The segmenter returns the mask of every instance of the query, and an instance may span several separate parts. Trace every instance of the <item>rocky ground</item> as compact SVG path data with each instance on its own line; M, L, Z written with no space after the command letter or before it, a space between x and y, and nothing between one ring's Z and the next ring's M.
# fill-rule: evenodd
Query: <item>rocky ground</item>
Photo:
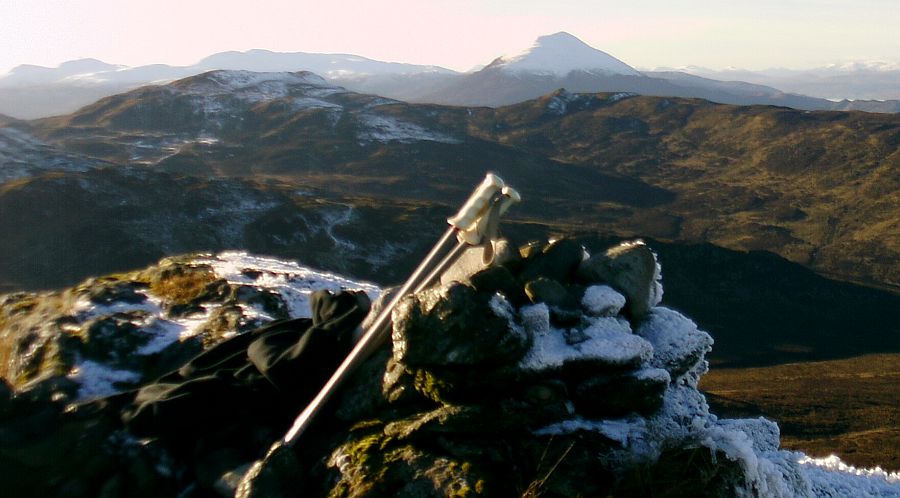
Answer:
M631 242L587 255L580 243L567 239L500 251L497 265L473 274L460 270L445 276L444 283L403 299L393 314L392 340L366 363L310 433L292 451L282 450L256 463L235 461L228 448L196 448L191 462L175 461L163 438L134 438L121 425L113 410L120 393L146 383L200 351L274 319L308 314L308 296L314 288L358 288L377 298L378 288L275 260L234 253L169 259L142 271L94 279L60 293L5 295L0 308L2 375L8 382L0 397L0 469L14 496L437 496L900 496L900 476L876 470L855 470L834 459L817 460L779 448L779 427L765 418L719 419L697 389L713 340L688 318L659 304L663 292L656 255L645 245ZM257 459L262 457L277 434L259 440Z

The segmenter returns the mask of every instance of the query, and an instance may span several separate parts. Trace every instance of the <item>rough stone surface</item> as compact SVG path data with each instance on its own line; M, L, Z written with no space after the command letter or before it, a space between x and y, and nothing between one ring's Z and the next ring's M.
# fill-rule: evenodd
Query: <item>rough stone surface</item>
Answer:
M569 310L577 310L578 306L578 302L576 298L570 294L568 290L556 280L541 277L534 280L531 280L526 283L524 288L527 296L532 303L545 303L549 306Z
M517 281L512 272L506 266L492 266L476 273L470 277L470 283L477 291L489 294L498 293L502 294L511 302L517 305L524 303L526 298L521 285Z
M429 289L418 295L404 298L393 313L393 329L394 359L409 366L466 365L502 364L520 358L529 344L528 335L510 328L507 320L493 312L489 303L491 296L479 293L467 285L452 283L446 287Z
M257 286L265 272L246 269L225 281L208 267L171 259L143 272L91 280L73 289L45 295L20 294L0 297L0 377L13 376L0 385L0 480L9 496L134 497L307 497L399 497L742 496L812 496L794 455L779 450L778 426L762 419L722 421L710 414L704 396L695 389L713 340L681 314L660 306L659 270L652 252L641 244L625 244L586 260L581 245L564 239L549 245L535 244L508 259L403 299L393 312L391 343L378 350L350 377L293 449L277 446L255 463L278 433L250 424L240 432L261 445L248 456L235 450L236 438L224 437L203 443L184 437L183 446L161 436L138 440L121 426L119 395L84 402L80 381L73 371L91 360L95 381L117 383L118 368L135 370L138 384L223 339L297 307L273 291Z
M640 242L632 242L613 247L602 254L596 254L581 263L578 269L578 278L587 283L606 283L625 295L627 300L625 310L633 319L640 320L648 313L651 308L660 302L662 295L661 286L658 285L659 273L656 257L649 247Z
M645 416L651 415L659 409L662 403L662 398L669 381L668 377L655 377L649 378L632 375L621 375L617 376L599 375L587 379L579 384L574 391L574 401L576 412L588 418L616 418L628 415L633 413Z
M524 264L520 279L525 282L543 277L559 281L567 281L584 257L584 248L578 243L571 239L561 239L546 246L539 253L533 254L533 250L526 250L529 255Z

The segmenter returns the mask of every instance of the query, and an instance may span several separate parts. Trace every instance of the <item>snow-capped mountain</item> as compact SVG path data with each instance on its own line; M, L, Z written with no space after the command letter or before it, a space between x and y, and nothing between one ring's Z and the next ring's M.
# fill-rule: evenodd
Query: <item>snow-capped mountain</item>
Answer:
M428 81L457 75L454 71L437 66L384 62L347 54L281 53L264 50L252 50L244 52L226 52L215 54L189 66L172 66L164 64L155 64L136 67L109 64L93 59L83 59L67 62L55 68L30 65L18 66L5 75L0 75L0 112L22 119L30 119L71 112L102 97L119 93L147 84L163 84L213 70L245 70L259 72L285 72L308 71L322 75L336 84L349 81L363 86L372 80L376 83L384 79L422 77Z
M55 68L32 65L20 65L5 75L0 75L0 89L25 85L43 85L63 83L102 84L110 85L158 82L166 82L212 70L245 70L257 72L292 72L303 70L323 75L330 79L337 79L370 75L407 75L424 73L445 74L457 74L453 71L439 66L384 62L348 54L322 54L298 52L284 53L256 49L243 52L233 51L218 53L205 58L195 64L187 66L172 66L164 64L156 64L133 67L110 64L94 59L82 59L66 62Z
M552 75L558 77L564 77L574 71L609 75L614 74L632 76L641 76L641 73L618 59L600 50L593 48L569 33L559 32L559 33L538 37L533 46L516 55L501 57L490 65L512 73L531 73Z
M499 57L486 67L463 74L434 65L420 65L379 61L353 54L287 53L260 50L221 52L188 66L157 64L134 67L110 64L94 59L71 60L55 68L27 65L19 66L0 78L0 112L21 119L31 119L72 112L101 98L149 84L164 84L212 70L246 70L260 72L285 72L308 71L321 75L328 82L351 90L410 102L497 106L521 102L563 88L575 92L631 92L644 95L704 98L715 102L741 105L758 104L787 106L807 110L864 110L874 112L898 112L900 101L831 101L843 98L896 98L896 64L860 64L827 68L817 72L776 72L771 75L736 71L717 73L703 72L702 68L641 72L609 54L588 45L569 33L558 33L539 37L534 43L517 54ZM785 89L802 95L783 93Z

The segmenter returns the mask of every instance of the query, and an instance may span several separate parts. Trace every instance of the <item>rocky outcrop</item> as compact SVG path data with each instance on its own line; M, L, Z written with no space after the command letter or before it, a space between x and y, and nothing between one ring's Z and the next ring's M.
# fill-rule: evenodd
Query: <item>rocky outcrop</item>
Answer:
M394 310L391 341L371 356L293 448L268 446L279 434L246 432L257 444L259 461L243 461L227 440L195 447L176 461L165 438L136 439L117 421L122 389L149 381L151 372L263 321L309 313L305 297L312 288L364 288L374 297L378 289L276 261L235 254L167 261L146 271L98 280L58 294L5 296L3 302L5 367L11 381L0 386L0 479L13 483L13 496L95 496L384 497L754 496L767 497L858 496L898 496L890 476L832 478L797 454L780 450L778 425L765 419L721 420L711 413L696 384L706 370L713 339L682 314L661 305L661 268L652 250L640 243L627 243L591 256L580 245L565 239L546 244L532 244L509 253L487 269L465 264L450 271L441 284L404 298ZM90 368L121 373L106 377L102 393L86 373ZM191 320L176 336L161 334L159 323L184 324ZM869 479L859 486L845 479Z

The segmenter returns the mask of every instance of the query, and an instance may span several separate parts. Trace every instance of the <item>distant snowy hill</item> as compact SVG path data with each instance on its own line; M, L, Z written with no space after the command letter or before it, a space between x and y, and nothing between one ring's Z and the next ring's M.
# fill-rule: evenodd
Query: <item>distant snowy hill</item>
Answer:
M595 49L569 33L560 32L553 34L539 37L532 47L519 54L498 59L490 65L508 72L517 73L526 73L549 74L562 78L573 71L582 71L590 73L615 74L641 77L641 73L619 60L602 51Z
M627 92L655 96L703 98L714 102L741 105L761 104L785 106L806 110L863 110L873 112L900 112L900 101L833 101L842 98L897 98L900 71L893 65L856 65L828 68L818 72L774 72L770 74L737 72L705 73L699 68L640 72L618 59L585 43L569 33L560 32L539 37L533 45L513 55L499 57L485 67L462 74L437 66L378 61L353 54L284 53L265 50L233 51L214 54L190 66L148 65L136 67L109 64L95 59L69 61L56 68L22 65L0 77L0 113L23 119L33 119L72 112L101 98L150 84L163 84L213 70L244 70L260 72L286 72L309 71L320 75L329 82L357 92L377 95L410 102L467 105L499 106L521 102L564 88L572 92Z
M539 37L531 47L516 55L500 57L481 70L459 76L443 85L434 86L430 91L381 93L401 100L452 105L480 105L493 107L514 104L541 96L561 88L578 93L609 92L624 92L652 96L700 98L719 103L742 105L775 105L807 110L863 110L873 112L900 112L900 102L834 102L824 99L786 93L773 87L736 81L722 81L705 78L679 71L641 72L604 52L591 47L569 33L561 32L556 34Z
M340 54L280 53L263 50L251 50L246 52L224 52L210 56L191 66L173 66L158 64L135 67L108 64L94 59L84 59L67 62L55 68L28 65L18 66L5 75L0 75L0 112L21 119L31 119L72 112L101 98L149 84L162 84L213 70L246 70L260 72L284 72L309 71L322 75L338 85L346 82L356 83L359 90L372 91L364 86L369 83L377 85L386 78L391 81L401 78L415 78L421 76L426 81L457 75L453 71L440 67L378 61L354 55Z

